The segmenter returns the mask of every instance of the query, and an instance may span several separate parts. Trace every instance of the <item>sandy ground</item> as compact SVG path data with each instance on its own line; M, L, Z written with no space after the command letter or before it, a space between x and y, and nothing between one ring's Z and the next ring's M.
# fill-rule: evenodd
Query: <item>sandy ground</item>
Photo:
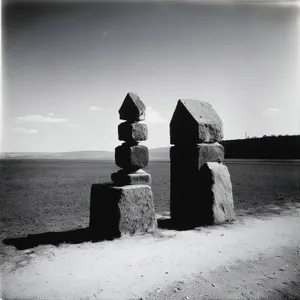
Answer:
M130 237L125 236L118 240L95 243L85 243L76 245L42 246L31 249L20 251L11 246L4 246L1 267L2 299L119 299L300 299L300 207L291 210L282 212L278 215L260 218L248 217L238 218L234 223L220 226L200 228L188 231L158 230L152 234Z

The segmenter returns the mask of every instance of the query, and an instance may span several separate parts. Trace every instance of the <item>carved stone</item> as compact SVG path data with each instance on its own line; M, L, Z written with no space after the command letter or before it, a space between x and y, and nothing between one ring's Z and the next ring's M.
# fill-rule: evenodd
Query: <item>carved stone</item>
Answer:
M119 140L122 140L131 143L142 141L144 141L148 139L148 128L146 124L136 122L132 123L128 122L122 122L118 127L118 136Z
M145 105L136 94L129 92L126 96L119 110L119 113L120 119L132 122L144 120L145 119L146 107Z
M180 99L178 102L170 123L170 138L171 144L186 144L209 143L218 142L223 139L223 123L211 104L202 101L187 99Z

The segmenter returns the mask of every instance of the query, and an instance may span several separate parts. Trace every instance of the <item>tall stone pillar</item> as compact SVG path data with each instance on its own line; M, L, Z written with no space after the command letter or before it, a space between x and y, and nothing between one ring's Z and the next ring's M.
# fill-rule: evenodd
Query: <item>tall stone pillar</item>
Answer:
M120 119L125 121L118 126L118 138L125 143L115 148L115 163L122 169L111 175L113 183L97 184L92 186L91 195L90 220L90 228L95 236L101 238L112 238L121 236L123 234L134 234L138 232L145 232L154 229L157 225L156 218L154 212L153 196L151 188L151 175L141 169L148 165L149 159L148 147L139 144L139 142L147 140L148 136L148 132L147 125L139 122L145 119L146 107L137 95L132 93L128 93L119 111Z
M223 137L223 124L220 118L213 108L209 103L196 100L179 100L170 123L170 140L173 145L170 149L171 175L170 194L171 194L170 205L171 217L174 222L179 225L189 225L194 226L208 224L216 224L225 222L234 218L234 213L232 191L229 173L227 167L223 165L224 157L224 148L219 142Z

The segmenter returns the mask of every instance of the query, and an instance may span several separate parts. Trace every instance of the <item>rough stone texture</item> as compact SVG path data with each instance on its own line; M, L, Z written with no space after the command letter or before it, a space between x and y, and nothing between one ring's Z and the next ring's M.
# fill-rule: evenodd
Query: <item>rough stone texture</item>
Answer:
M203 164L207 162L217 162L222 163L224 160L224 147L218 143L214 143L212 144L204 144L190 145L186 147L182 145L177 145L170 148L170 201L170 206L171 218L178 223L193 223L194 221L192 217L195 207L195 200L197 203L199 196L199 187L202 183L199 179L199 171Z
M191 172L193 168L198 171L204 163L209 162L224 162L224 148L221 144L217 143L207 144L204 143L186 146L184 145L177 145L170 147L170 156L172 167L176 168L176 172Z
M122 144L122 145L115 148L115 161L116 165L123 169L127 172L129 173L145 167L148 165L149 159L149 152L147 147L143 145L132 145L125 143Z
M121 187L117 187L112 184L93 184L91 190L90 220L89 227L94 237L99 239L120 237L123 234L130 234L132 235L139 232L145 232L150 231L157 227L157 222L154 211L153 196L151 189L148 185L129 185Z
M121 170L117 172L112 174L111 177L112 181L117 185L121 186L126 185L135 185L142 184L151 185L151 176L150 174L145 172L146 171L139 170L133 173L127 173L123 170Z
M120 119L125 120L132 122L143 120L145 119L146 107L145 105L136 94L129 92L126 96L119 110L119 113Z
M214 162L212 163L207 163L203 165L197 175L193 174L185 173L181 176L182 180L182 184L176 183L171 179L171 218L177 225L181 224L194 226L218 224L234 219L234 211L232 193L232 188L230 180L230 176L227 167L219 163ZM174 173L170 175L174 177Z
M223 123L211 104L199 100L181 99L178 102L170 123L170 136L171 144L195 144L204 142L205 143L220 142L223 138Z
M148 136L148 128L146 124L134 122L135 123L126 122L122 122L118 127L118 136L119 140L122 140L130 143L147 140Z
M202 219L202 222L209 224L221 224L227 221L230 221L234 219L234 207L232 189L230 175L226 166L214 162L210 162L203 165L200 170L199 175L199 179L201 183L200 192L200 199L201 203L200 210L200 215Z

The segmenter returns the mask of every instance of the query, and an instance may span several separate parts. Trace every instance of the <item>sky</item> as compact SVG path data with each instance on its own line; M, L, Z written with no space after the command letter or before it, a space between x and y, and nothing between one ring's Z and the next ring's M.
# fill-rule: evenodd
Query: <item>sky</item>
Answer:
M91 150L112 150L122 142L118 140L117 128L120 121L118 111L128 91L136 93L147 106L146 122L149 129L149 138L144 144L151 148L169 146L169 124L178 99L195 99L210 102L223 120L225 139L245 138L245 131L249 137L276 134L300 134L300 14L299 5L234 3L168 2L145 3L135 2L106 2L60 1L44 3L22 1L3 5L2 113L1 152L53 152Z

